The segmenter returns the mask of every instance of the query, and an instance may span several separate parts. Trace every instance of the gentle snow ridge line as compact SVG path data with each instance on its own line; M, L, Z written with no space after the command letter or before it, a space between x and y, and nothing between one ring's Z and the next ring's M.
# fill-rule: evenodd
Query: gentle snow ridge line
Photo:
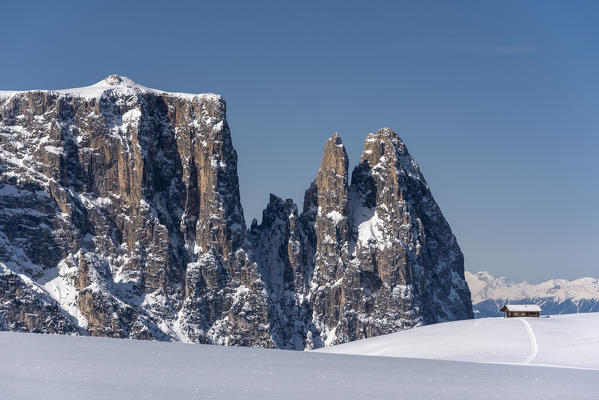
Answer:
M14 91L0 91L0 98L8 98L20 94L26 93L41 92L67 96L72 96L90 99L100 99L104 93L114 90L135 93L151 93L156 95L160 95L183 98L189 100L197 100L222 101L222 96L212 93L203 93L197 94L173 92L169 92L151 88L140 85L125 77L112 75L93 85L83 87L66 89L52 90L40 90L36 89L32 90Z
M486 318L458 321L424 326L405 331L330 347L317 351L344 354L403 357L520 365L540 365L567 368L582 368L599 370L599 313L557 315L546 318Z

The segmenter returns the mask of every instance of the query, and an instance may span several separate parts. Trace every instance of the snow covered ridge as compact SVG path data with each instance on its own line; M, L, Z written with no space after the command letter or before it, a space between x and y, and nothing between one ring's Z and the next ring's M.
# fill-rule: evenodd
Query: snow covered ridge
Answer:
M146 87L136 83L127 77L116 75L111 75L91 86L77 88L54 90L5 91L0 91L0 98L8 98L20 94L28 92L44 92L51 93L63 96L72 96L87 99L94 99L98 100L107 93L112 93L117 92L125 94L137 94L150 93L155 95L164 96L177 97L192 101L197 100L222 101L222 96L210 93L198 94L180 93L168 92Z
M543 314L557 314L599 311L599 279L586 277L570 281L562 279L553 279L537 284L532 284L525 281L521 282L514 282L504 277L495 277L484 271L476 273L466 271L465 276L471 292L474 311L476 317L500 316L499 308L506 303L520 304L533 303L540 305L543 310Z
M599 371L599 313L588 313L535 318L487 318L436 324L393 334L362 340L318 350L327 353L417 358L488 363L499 363L532 366L532 365L571 368L591 369Z
M171 94L143 87L122 76L110 76L100 83L79 90L14 92L0 98L0 289L0 329L52 333L79 333L83 335L305 350L393 332L420 325L473 317L470 293L464 278L463 255L417 164L397 133L387 127L367 135L362 156L349 182L349 160L338 133L326 141L319 171L306 193L303 211L294 202L271 195L261 221L247 230L240 198L236 153L226 118L226 105L220 96Z

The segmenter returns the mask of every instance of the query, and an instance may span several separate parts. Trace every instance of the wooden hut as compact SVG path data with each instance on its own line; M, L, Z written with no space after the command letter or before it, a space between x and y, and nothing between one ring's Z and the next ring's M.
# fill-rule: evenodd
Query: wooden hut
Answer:
M502 307L500 311L506 313L505 317L509 318L516 317L539 317L541 309L538 305L534 304L507 304Z

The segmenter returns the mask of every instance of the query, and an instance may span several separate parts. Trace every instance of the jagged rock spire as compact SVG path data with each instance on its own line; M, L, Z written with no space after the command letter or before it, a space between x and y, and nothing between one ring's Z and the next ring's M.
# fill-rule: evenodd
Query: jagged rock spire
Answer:
M454 318L472 318L470 294L464 279L463 255L451 230L434 199L417 163L410 155L403 141L393 130L386 128L367 136L360 163L352 173L351 198L352 229L356 244L351 253L364 271L372 266L381 283L391 288L402 286L409 288L409 293L405 293L404 306L424 323L447 320ZM390 293L381 298L393 299ZM449 296L451 291L458 295Z
M332 212L337 212L343 215L347 215L348 168L349 163L345 148L338 133L334 133L332 137L325 143L321 164L315 180L315 184L317 188L319 212L326 215Z
M317 329L316 335L326 344L333 343L336 337L328 336L324 333L336 330L343 315L345 297L344 293L346 285L343 283L348 273L349 263L349 243L350 235L349 216L348 159L345 148L339 135L335 133L325 144L321 165L316 177L314 185L317 193L317 202L318 210L315 220L316 248L314 259L314 270L309 298L314 314L313 322Z
M336 263L336 259L341 256L343 244L349 239L348 217L349 213L348 204L348 159L346 151L339 135L335 133L325 144L321 165L315 180L318 211L316 219L317 251L329 260L322 260L330 266Z

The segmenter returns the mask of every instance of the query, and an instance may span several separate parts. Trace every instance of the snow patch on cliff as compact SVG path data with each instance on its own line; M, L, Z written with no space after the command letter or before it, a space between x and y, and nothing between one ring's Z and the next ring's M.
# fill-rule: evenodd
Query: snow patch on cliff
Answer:
M126 77L116 75L112 75L90 86L74 88L54 90L4 91L0 91L0 98L7 99L16 95L27 92L47 92L54 93L60 96L68 96L79 97L87 99L94 99L98 101L105 95L111 92L128 95L135 95L149 93L156 95L180 98L191 101L202 101L219 102L223 100L220 95L211 93L197 94L170 92L149 88L139 84Z

